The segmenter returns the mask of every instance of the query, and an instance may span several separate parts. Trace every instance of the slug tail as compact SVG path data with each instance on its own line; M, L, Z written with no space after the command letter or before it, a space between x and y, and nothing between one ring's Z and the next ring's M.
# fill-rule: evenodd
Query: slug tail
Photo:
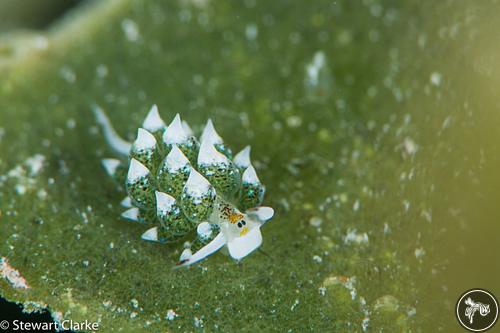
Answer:
M109 119L102 108L95 104L92 106L92 110L96 118L97 123L101 126L106 140L108 144L114 151L120 155L124 156L128 156L131 148L131 144L119 136L112 125Z

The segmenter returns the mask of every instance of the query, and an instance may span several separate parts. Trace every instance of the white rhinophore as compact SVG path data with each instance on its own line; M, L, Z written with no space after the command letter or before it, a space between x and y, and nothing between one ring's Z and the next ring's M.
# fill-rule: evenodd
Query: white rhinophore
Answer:
M225 155L216 150L213 144L206 140L202 141L199 152L197 161L199 165L215 165L220 164L229 165L230 161Z
M245 183L254 184L258 184L261 182L260 181L253 166L251 164L243 173L242 178L242 182Z
M187 266L191 265L199 261L204 259L217 251L221 248L226 244L226 240L223 234L219 233L212 241L203 247L195 253L189 256L185 256L181 255L180 262L178 267Z
M148 130L141 128L139 128L137 132L137 137L133 144L133 149L139 150L143 150L154 149L157 143L155 137Z
M157 105L155 103L151 108L142 125L142 127L150 132L155 132L161 130L166 127L166 125L162 119L159 114Z
M133 158L132 157L130 164L130 165L127 176L127 182L133 182L143 177L147 177L150 173L149 169L142 164L142 163Z
M189 136L184 129L179 114L177 114L172 121L165 131L162 138L165 144L176 144L185 143L189 138Z
M206 141L212 145L217 144L222 144L223 140L220 136L216 131L211 120L212 119L208 119L207 123L204 128L203 132L200 139L201 143L202 143Z
M251 165L250 157L251 147L247 146L234 156L234 160L233 160L236 166L242 169L246 169L247 168Z
M182 151L178 148L176 144L174 144L169 152L166 157L165 164L167 168L168 171L175 172L183 168L187 165L189 165L189 161Z
M115 174L117 167L121 164L120 160L114 159L103 159L102 162L102 164L108 174L108 175L112 176Z

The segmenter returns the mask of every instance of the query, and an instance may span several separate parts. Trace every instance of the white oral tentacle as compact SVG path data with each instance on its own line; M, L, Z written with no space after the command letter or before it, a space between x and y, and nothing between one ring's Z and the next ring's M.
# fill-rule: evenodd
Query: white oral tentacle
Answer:
M191 265L204 259L210 255L214 253L220 249L226 244L226 240L223 234L219 233L212 241L203 247L198 251L190 256L189 258L179 262L179 264L175 267L183 267Z
M104 110L97 105L93 105L92 110L96 118L97 123L101 126L106 140L109 146L116 152L121 155L126 156L129 154L132 144L123 139L118 135L104 111Z

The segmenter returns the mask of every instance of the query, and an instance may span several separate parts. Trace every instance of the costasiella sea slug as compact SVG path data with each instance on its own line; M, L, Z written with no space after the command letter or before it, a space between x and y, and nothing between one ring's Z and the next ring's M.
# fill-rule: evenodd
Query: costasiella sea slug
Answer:
M262 245L261 227L275 214L271 207L260 206L263 200L265 189L250 161L250 146L246 147L233 157L233 153L216 131L211 120L209 119L199 140L194 135L188 124L177 114L168 127L161 118L157 108L154 104L137 133L137 138L133 143L129 143L117 134L103 110L97 106L93 107L97 122L101 125L106 141L120 158L103 159L102 163L107 173L124 187L127 194L121 205L127 208L121 215L124 219L148 225L148 229L141 235L144 240L163 243L178 241L191 236L192 242L186 242L177 266L186 266L196 263L226 246L230 256L239 261Z

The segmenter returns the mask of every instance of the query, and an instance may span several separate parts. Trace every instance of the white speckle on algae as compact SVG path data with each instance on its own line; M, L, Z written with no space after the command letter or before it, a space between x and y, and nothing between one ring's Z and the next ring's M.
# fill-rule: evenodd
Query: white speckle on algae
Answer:
M362 324L361 323L362 327L362 328L364 332L366 332L368 328L370 319L369 317L365 317L364 319L363 317Z
M422 210L421 215L427 222L431 223L432 221L432 211L428 210Z
M400 305L398 299L392 295L384 295L375 300L373 307L374 311L395 312L400 308Z
M410 317L415 316L417 312L418 311L414 308L412 307L407 311L407 315Z
M98 77L102 79L103 78L107 77L109 71L107 66L103 64L99 64L96 68L96 73Z
M353 38L352 34L349 30L341 29L337 35L337 37L336 39L338 44L342 46L343 46L347 45L351 43Z
M358 298L359 305L362 312L364 316L361 322L361 326L364 332L368 329L369 322L370 320L369 316L370 312L366 302L365 298L361 296L357 297L358 296L357 291L355 286L356 282L356 277L354 276L350 277L346 276L342 276L330 275L324 280L322 285L319 289L320 295L324 296L326 293L326 289L336 285L340 285L349 290L351 297L353 301Z
M353 205L353 211L358 211L360 207L360 201L358 200L357 199Z
M247 39L247 40L252 41L256 39L258 35L258 28L256 24L255 23L251 23L247 25L245 29L245 35Z
M415 249L414 253L416 258L418 259L422 258L425 254L425 250L421 247L416 249Z
M76 127L76 120L72 118L71 118L67 120L66 125L66 126L68 129L72 129Z
M27 301L22 304L23 308L23 312L28 313L38 313L42 312L46 310L48 306L46 303L42 303L33 301Z
M403 142L398 145L397 144L396 150L401 151L401 152L403 159L410 158L412 158L417 152L419 148L419 147L411 138L407 137L403 140Z
M322 99L331 93L331 88L333 79L331 76L330 70L327 63L325 54L322 50L315 53L311 62L306 65L305 70L306 73L304 83L306 90L308 96L313 99Z
M301 126L302 124L302 119L300 116L294 115L293 116L289 116L286 120L287 124L290 128L296 128Z
M17 184L15 187L15 190L17 194L21 195L25 194L27 190L25 186L21 184Z
M411 204L408 200L404 199L402 203L406 213L407 212L408 212L411 206Z
M82 219L84 224L88 224L89 222L89 220L87 214L85 212L81 212Z
M314 255L313 258L314 261L318 263L322 263L323 259L319 256L318 255Z
M18 270L9 265L7 257L0 257L0 275L13 287L17 289L28 289L30 288L26 280L21 275Z
M9 179L14 179L17 183L14 187L17 194L22 195L33 189L37 187L36 178L43 170L45 162L45 156L40 154L36 154L26 159L23 163L18 165L9 171L4 175L0 176L0 184L4 182Z
M442 81L442 74L438 72L432 72L430 76L430 81L432 85L436 86L440 86Z
M134 298L135 299L131 299L130 304L131 302L132 307L136 309L139 308L139 304L138 300Z
M346 236L344 238L344 243L347 244L352 243L361 244L368 243L369 239L367 233L358 233L356 229L349 229L347 232Z
M166 320L171 321L175 319L178 315L173 309L169 309L167 312L167 313L165 317Z
M52 317L56 323L61 324L63 320L63 316L62 312L58 311L52 311Z
M59 72L59 73L62 78L67 82L71 84L75 82L77 77L73 70L67 66L62 66Z
M203 319L201 318L199 318L195 316L193 320L194 322L194 326L198 328L202 328L203 326Z
M292 311L294 311L299 304L300 303L298 299L295 299L295 300L290 309Z
M310 218L309 223L312 226L316 228L319 228L321 225L323 221L320 217L314 216Z
M121 26L127 40L131 42L136 42L140 39L140 35L139 28L136 22L130 19L125 19L121 22Z
M25 161L25 165L28 167L30 176L36 176L40 174L40 173L43 169L45 160L45 156L44 156L40 154L35 154L35 155L29 158Z

